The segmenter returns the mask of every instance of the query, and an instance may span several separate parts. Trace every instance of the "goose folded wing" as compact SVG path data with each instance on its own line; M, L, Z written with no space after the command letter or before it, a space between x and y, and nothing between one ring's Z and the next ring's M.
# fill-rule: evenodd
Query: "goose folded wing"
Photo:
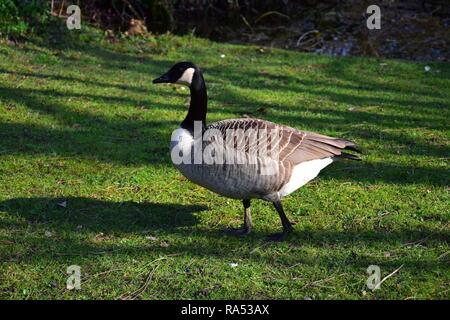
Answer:
M267 121L255 119L231 119L214 123L207 128L219 130L223 137L226 146L235 150L263 157L268 156L274 159L285 162L289 162L294 165L307 161L332 157L341 157L359 160L357 156L342 151L349 150L359 152L355 143L344 139L336 138L305 131L300 131L290 127L278 125ZM230 134L234 135L233 139L229 139ZM260 134L265 131L267 134Z
M332 157L351 158L349 159L359 160L359 157L343 151L348 150L360 152L357 148L356 144L348 140L330 137L314 133L287 128L283 131L281 144L280 160L284 161L288 161L295 165L307 161Z

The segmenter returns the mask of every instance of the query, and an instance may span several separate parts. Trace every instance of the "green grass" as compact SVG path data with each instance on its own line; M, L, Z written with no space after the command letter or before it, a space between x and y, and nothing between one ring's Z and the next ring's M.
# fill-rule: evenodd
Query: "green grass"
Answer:
M65 42L54 35L47 41L33 40L18 46L0 45L0 299L123 299L141 288L133 297L145 299L305 299L449 299L449 153L450 65L438 63L420 63L362 58L337 58L248 46L225 45L188 37L162 36L152 39L121 40L112 45L98 32L85 30L79 35L67 35ZM326 168L318 178L286 199L284 205L289 218L297 223L293 233L285 243L264 244L265 236L282 228L277 215L269 202L252 201L254 232L248 238L235 238L224 235L222 229L242 224L242 206L239 201L222 198L183 179L171 164L168 147L171 134L185 115L189 99L188 90L167 86L154 86L150 82L179 60L192 60L203 68L209 92L209 122L248 114L301 129L354 140L364 149L363 162L343 161ZM383 277L404 266L373 292L366 287L368 265L379 265ZM66 267L79 264L82 277L81 290L66 290ZM66 208L57 205L67 200Z

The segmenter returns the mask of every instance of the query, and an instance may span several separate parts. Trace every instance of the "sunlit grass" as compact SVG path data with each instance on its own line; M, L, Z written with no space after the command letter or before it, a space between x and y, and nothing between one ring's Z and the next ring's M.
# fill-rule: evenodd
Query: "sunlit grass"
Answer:
M223 298L344 299L449 299L449 231L448 178L450 83L449 64L429 63L430 72L423 71L425 64L361 58L337 58L248 46L223 45L189 37L163 36L151 39L124 39L112 45L93 29L50 46L44 41L31 41L19 46L0 44L0 299L69 298L123 298L142 287L149 272L154 272L151 284L134 298L152 299ZM364 150L363 162L339 162L323 171L319 178L286 199L284 205L290 219L296 222L295 231L286 242L266 245L264 236L281 228L277 215L269 203L252 201L255 230L249 237L236 239L224 235L221 229L242 223L241 202L220 197L187 181L171 166L168 148L171 133L186 114L189 98L188 91L170 86L153 86L150 81L179 60L192 60L203 69L209 92L209 122L247 114L302 129L356 140ZM402 265L402 269L373 293L366 286L368 265L379 265L384 277ZM66 290L66 267L79 264L82 274L82 289L77 291Z

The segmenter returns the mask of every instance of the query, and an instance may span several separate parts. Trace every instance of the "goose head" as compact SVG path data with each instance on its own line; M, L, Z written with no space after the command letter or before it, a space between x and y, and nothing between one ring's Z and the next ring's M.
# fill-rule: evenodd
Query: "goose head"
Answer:
M196 65L191 62L181 62L174 64L171 69L164 74L157 78L153 80L153 83L174 83L184 85L189 87L199 85L203 80L200 70Z
M181 127L190 131L194 129L195 121L201 121L204 129L206 125L207 101L207 92L205 82L201 70L196 65L191 62L178 62L168 72L153 80L153 83L171 83L184 85L189 87L190 91L190 103L188 112L185 118L181 124Z

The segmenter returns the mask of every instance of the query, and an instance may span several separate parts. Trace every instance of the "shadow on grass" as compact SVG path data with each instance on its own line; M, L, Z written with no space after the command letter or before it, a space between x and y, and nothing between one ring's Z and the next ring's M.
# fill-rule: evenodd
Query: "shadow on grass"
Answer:
M0 210L5 211L13 215L23 217L28 223L48 223L54 225L59 230L63 229L75 231L79 225L85 230L94 232L123 233L134 233L154 231L159 229L170 230L185 226L195 225L199 220L192 214L208 209L204 206L196 205L185 205L161 203L112 202L80 197L71 197L67 198L19 198L0 202Z
M266 234L258 230L248 237L238 238L225 235L219 225L215 231L197 227L199 220L195 214L205 210L205 206L150 203L115 202L78 197L68 198L17 198L0 202L0 210L20 219L14 219L22 222L10 222L6 219L0 220L0 227L13 230L27 229L27 238L8 239L26 244L27 252L16 255L13 251L3 260L10 261L32 259L62 259L66 256L78 256L85 257L102 254L142 256L150 253L162 255L185 254L190 256L207 257L214 256L229 259L235 258L236 250L241 250L240 256L263 262L291 265L295 263L317 265L333 268L343 264L364 267L374 263L374 256L356 255L349 247L371 248L378 250L397 250L406 245L416 243L426 245L425 241L447 242L449 238L448 232L424 229L392 231L381 230L375 231L346 231L302 229L297 227L286 241L291 250L300 250L298 254L291 254L284 256L270 254L272 248L277 251L278 243L264 243ZM405 257L395 261L381 261L383 266L398 267L399 262L408 264L406 268L429 267L445 268L445 261L433 261L421 260L414 257ZM301 250L305 246L328 249L339 248L346 254L310 256ZM144 240L145 235L155 235L161 240L170 238L169 247L160 247L158 243ZM51 230L56 233L52 238L46 237L43 230ZM58 204L67 200L67 207L62 207ZM132 241L121 241L122 237L135 239ZM102 239L96 240L98 232Z
M125 105L139 108L148 113L155 109L185 111L185 106L165 103L163 98L176 92L158 91L159 99L155 100L149 96L145 96L146 86L109 81L110 77L99 80L71 74L69 67L64 75L29 71L20 71L1 69L0 72L22 79L32 77L43 80L73 82L100 89L108 88L136 93L139 97L123 95L112 96L104 93L82 93L69 89L25 88L0 86L0 98L8 105L20 104L36 112L54 118L60 126L54 127L23 123L3 123L0 128L0 152L5 155L42 154L51 156L76 157L128 164L132 163L156 165L170 164L168 149L170 134L182 119L166 120L147 120L119 115L112 117L75 110L64 103L69 99L100 102L112 107ZM312 95L318 99L327 98L334 102L357 106L370 106L381 102L398 109L414 107L414 114L381 114L374 111L355 110L351 112L327 107L318 109L325 117L305 116L296 111L306 111L300 105L297 110L257 100L254 96L245 97L226 87L219 94L214 96L214 102L220 106L232 105L227 109L210 108L210 113L227 111L239 114L263 107L268 109L269 115L262 118L302 129L306 123L312 131L323 132L330 129L347 134L363 146L365 142L380 144L378 153L390 153L399 152L391 146L399 146L406 154L442 158L448 155L449 149L445 142L435 141L431 142L409 136L408 132L421 127L442 131L445 127L445 112L440 112L446 102L441 97L433 98L432 94L422 89L415 92L419 100L406 96L401 99L390 97L388 94L402 91L394 84L381 84L369 77L352 78L345 68L354 61L337 59L325 65L325 73L331 78L342 78L345 83L335 83L334 90L328 89L328 83L291 76L270 74L262 76L256 72L225 65L207 68L205 72L206 78L210 77L230 83L238 83L240 87L256 90L267 86L265 80L272 80L271 88L274 92ZM114 72L118 75L124 71L131 72L136 79L145 79L150 84L152 78L164 72L174 61L156 60L133 54L115 52L95 45L82 45L71 48L82 55L77 61L61 53L61 66L74 64L79 67L85 66L98 68L98 72ZM340 171L332 177L346 181L350 179L365 182L381 181L400 184L428 183L444 186L449 185L445 168L429 168L424 166L386 163L370 163L371 171L360 164L352 164L355 168L348 172ZM161 137L166 137L167 147L161 145ZM431 112L439 119L422 116ZM361 88L368 94L362 96L357 94ZM392 133L389 129L402 129L401 133ZM302 55L299 62L308 63ZM354 95L347 90L354 90Z

